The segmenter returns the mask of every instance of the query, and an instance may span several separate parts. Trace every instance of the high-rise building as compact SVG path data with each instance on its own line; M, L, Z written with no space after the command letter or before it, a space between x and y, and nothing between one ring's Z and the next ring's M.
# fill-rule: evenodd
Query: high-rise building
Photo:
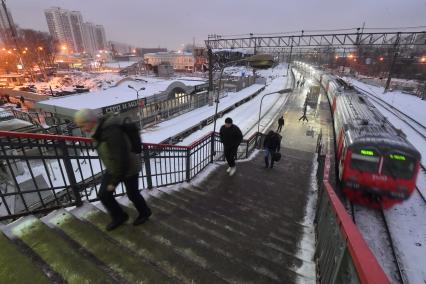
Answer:
M95 29L96 41L97 49L100 50L104 50L108 48L107 44L105 30L103 26L104 25L96 25Z
M12 43L12 29L15 29L15 27L12 16L9 9L5 10L3 5L0 4L0 40L6 45L8 45Z
M77 51L76 45L74 41L71 24L70 17L70 13L68 10L64 10L58 7L52 7L52 8L45 10L45 14L50 34L59 41L59 43L67 48L71 52Z
M74 46L76 51L81 52L85 51L85 49L83 37L83 19L81 13L78 11L71 11L70 14L70 22L73 35L74 42Z
M107 47L106 40L105 31L102 25L96 25L92 23L83 22L83 17L79 11L71 11L57 7L52 7L52 8L45 10L46 19L50 33L54 38L58 39L61 44L66 45L70 52L86 52L94 55L99 50L105 49Z
M96 37L96 28L95 24L89 22L85 22L83 25L83 32L84 44L86 52L90 54L95 55L98 49L97 50Z

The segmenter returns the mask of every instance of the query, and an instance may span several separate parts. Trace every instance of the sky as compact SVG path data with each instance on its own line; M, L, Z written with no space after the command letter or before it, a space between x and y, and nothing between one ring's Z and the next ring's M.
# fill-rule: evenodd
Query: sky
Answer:
M341 29L361 27L365 23L366 28L426 26L426 19L424 15L426 8L426 0L306 0L289 1L285 0L217 0L211 1L197 0L57 0L6 0L14 20L20 27L48 31L43 9L56 6L66 9L82 11L83 20L104 25L106 31L107 39L130 44L139 47L166 47L170 49L178 49L184 44L194 42L202 46L209 34L231 35L288 32L288 31Z

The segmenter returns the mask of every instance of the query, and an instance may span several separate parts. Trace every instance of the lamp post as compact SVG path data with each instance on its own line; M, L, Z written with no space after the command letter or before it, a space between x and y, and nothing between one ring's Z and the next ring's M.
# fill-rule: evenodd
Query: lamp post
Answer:
M292 91L292 89L284 89L274 92L268 93L262 96L260 105L259 110L258 124L257 129L257 133L261 132L260 131L260 126L261 112L263 100L266 96L277 93L281 94L288 93Z
M142 87L137 90L137 89L130 85L128 85L128 88L132 89L136 91L138 105L139 111L139 121L140 131L142 131L142 108L140 106L139 95L139 91L145 90L145 87ZM142 80L146 82L148 81Z
M213 162L213 157L215 154L215 143L214 136L216 131L217 117L218 108L219 102L219 97L221 89L223 72L225 68L237 63L241 62L254 63L263 61L263 59L254 55L247 58L245 58L225 63L221 68L220 71L219 84L216 96L215 102L216 104L215 109L214 120L213 135L211 145L211 162Z

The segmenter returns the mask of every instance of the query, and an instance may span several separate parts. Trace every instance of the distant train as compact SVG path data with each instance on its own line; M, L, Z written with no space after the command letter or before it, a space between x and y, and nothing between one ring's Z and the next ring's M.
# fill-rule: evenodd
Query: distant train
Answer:
M352 202L374 208L388 208L409 198L416 186L416 181L420 166L421 154L412 144L408 142L404 134L393 126L369 101L365 95L361 94L340 78L320 72L315 72L317 79L326 91L332 112L334 123L337 168L340 185L343 192Z

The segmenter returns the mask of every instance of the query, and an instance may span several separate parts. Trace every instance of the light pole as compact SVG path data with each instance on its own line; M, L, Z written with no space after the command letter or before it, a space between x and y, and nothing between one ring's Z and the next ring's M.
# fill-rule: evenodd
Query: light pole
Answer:
M142 109L140 105L139 96L139 91L145 90L145 87L141 87L141 88L137 90L137 89L130 85L128 85L128 88L132 89L136 91L137 99L139 111L139 123L141 133L142 131Z
M261 113L261 112L263 100L266 96L277 93L281 94L288 93L292 91L292 89L284 89L274 92L268 93L262 96L260 105L259 110L258 125L257 129L257 133L261 132L260 131L260 127Z
M219 101L219 97L221 89L223 72L225 68L237 63L241 62L254 63L263 61L263 59L262 58L255 55L245 58L225 63L221 68L220 71L219 84L216 96L215 103L216 103L215 110L214 119L213 136L211 140L211 162L213 162L213 157L215 154L215 138L214 140L216 129L217 120L217 116Z

